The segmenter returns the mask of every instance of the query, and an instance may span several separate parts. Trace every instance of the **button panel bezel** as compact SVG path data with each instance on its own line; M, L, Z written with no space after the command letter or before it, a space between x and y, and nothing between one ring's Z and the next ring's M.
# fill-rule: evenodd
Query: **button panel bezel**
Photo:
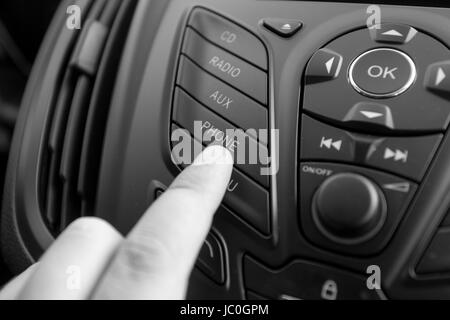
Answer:
M196 23L191 19L203 19L201 15L205 13L208 18L220 19L229 24L233 24L235 29L244 32L247 37L251 35L255 42L259 42L266 51L263 43L260 39L245 28L221 15L202 7L194 7L190 13L185 27L181 49L179 54L177 75L173 93L173 101L171 121L173 127L189 131L193 143L198 143L197 137L193 137L195 130L188 124L177 118L179 109L184 109L183 114L193 121L193 116L204 114L199 121L205 120L216 126L214 130L219 130L226 137L226 129L269 129L268 83L269 71L265 69L261 69L258 63L250 61L248 56L243 57L239 56L239 52L233 51L206 37L195 27ZM250 110L256 111L265 116L265 124L256 128L247 128L245 119L237 121L237 114L230 116L226 113L218 112L200 97L195 96L197 92L190 91L182 82L185 63L190 63L204 75L208 76L242 96L239 100L243 101L248 100L252 102L251 106L247 105L242 106L243 110L247 109L248 120ZM272 211L270 207L270 195L271 177L262 175L260 170L269 168L265 165L249 163L243 164L236 163L232 176L247 180L244 186L245 191L251 186L260 196L262 189L265 196L260 199L261 203L266 203L266 210L262 210L257 218L254 208L247 208L242 197L232 195L233 190L227 192L224 199L225 204L230 211L244 220L246 224L250 224L250 228L255 229L266 237L272 238L274 229L272 215ZM255 78L257 74L264 74L263 79L255 79L258 89L264 86L264 90L245 90L251 86L248 81L244 82L244 88L239 86L239 79L232 80L201 64L205 57L205 52L198 49L202 47L210 48L206 51L221 53L239 65L248 69L249 74L253 74ZM255 136L245 133L245 139L250 146L246 147L246 153L256 148L251 145L257 145L259 156L270 157L270 133L266 136ZM180 93L188 97L194 115L188 114L187 106L180 106L178 99ZM231 147L231 152L240 149ZM243 212L232 210L237 208ZM239 112L236 107L234 113ZM195 53L200 55L194 58ZM194 38L195 44L191 42Z

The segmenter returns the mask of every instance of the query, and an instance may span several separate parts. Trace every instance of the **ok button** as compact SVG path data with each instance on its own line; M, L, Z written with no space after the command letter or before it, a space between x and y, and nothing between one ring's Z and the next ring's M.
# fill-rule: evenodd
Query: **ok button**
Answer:
M404 53L395 49L385 48L378 48L366 52L362 54L352 62L349 71L349 80L354 89L363 95L375 98L384 98L393 97L401 94L407 90L414 82L416 78L416 68L414 63L410 57Z

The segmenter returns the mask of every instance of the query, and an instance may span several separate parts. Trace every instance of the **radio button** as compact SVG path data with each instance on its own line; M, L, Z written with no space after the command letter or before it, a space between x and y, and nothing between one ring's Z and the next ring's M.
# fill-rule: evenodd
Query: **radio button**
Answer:
M268 128L268 112L266 108L214 77L202 70L187 58L182 57L179 70L178 85L180 86L196 99L210 109L237 126L245 130L249 129L259 130ZM267 144L267 135L260 135L259 138L261 143ZM252 135L253 131L249 130L249 134L257 140L257 135Z
M196 63L202 68L237 89L248 95L258 101L263 105L267 105L267 93L268 81L266 72L255 67L203 39L196 31L188 27L186 30L186 34L182 52Z

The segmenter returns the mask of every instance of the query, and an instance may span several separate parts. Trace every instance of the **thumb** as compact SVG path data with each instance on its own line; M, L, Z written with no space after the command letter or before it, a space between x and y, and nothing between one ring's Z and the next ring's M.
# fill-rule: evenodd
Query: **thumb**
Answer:
M182 299L185 295L188 279L202 245L210 229L213 216L221 202L231 175L233 159L229 151L221 146L211 146L198 156L193 165L184 170L165 193L154 203L124 241L94 293L94 298L105 299Z

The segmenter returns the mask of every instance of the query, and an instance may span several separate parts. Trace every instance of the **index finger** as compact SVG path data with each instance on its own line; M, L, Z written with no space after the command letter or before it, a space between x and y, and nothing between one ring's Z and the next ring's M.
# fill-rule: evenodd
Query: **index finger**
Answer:
M208 148L195 160L193 165L184 170L165 193L157 200L145 214L120 247L116 256L94 294L94 298L133 299L180 299L184 298L188 279L198 254L211 226L213 216L223 197L231 175L233 159L229 151L220 146L213 146Z

